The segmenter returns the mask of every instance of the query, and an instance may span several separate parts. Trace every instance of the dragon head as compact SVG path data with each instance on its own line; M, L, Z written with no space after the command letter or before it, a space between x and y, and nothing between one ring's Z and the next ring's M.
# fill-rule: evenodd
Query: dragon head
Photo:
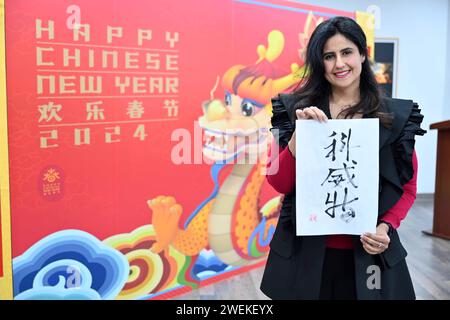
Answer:
M222 77L221 85L225 92L225 96L223 100L213 98L213 91L210 99L203 104L203 114L199 119L200 126L204 131L206 141L203 147L203 153L207 158L217 161L221 161L246 155L258 156L267 149L271 114L271 98L297 84L300 80L300 69L297 64L293 63L290 72L285 72L276 67L273 62L279 57L284 48L284 36L279 30L272 30L268 36L268 46L259 45L257 48L258 60L250 66L238 65L233 66L226 71Z

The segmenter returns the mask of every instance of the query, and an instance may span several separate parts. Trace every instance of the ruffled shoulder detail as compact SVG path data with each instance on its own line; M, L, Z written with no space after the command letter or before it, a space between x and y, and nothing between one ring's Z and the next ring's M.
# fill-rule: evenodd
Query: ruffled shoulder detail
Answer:
M279 96L272 98L272 115L271 122L272 126L271 131L278 144L283 148L287 146L289 141L291 138L295 128L292 124L289 116L288 109L280 98Z
M394 157L401 184L403 185L410 181L413 176L414 172L412 158L415 145L415 136L418 135L423 136L427 131L422 129L420 126L424 116L420 113L421 111L417 103L413 103L412 111L402 131L394 144Z

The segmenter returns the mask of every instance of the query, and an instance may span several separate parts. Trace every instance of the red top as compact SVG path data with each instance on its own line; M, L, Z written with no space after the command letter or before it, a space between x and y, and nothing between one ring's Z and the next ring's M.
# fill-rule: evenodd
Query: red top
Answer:
M269 160L268 167L270 169L275 156L278 155L278 171L274 174L270 174L270 170L268 171L267 180L275 190L283 194L291 193L295 184L295 159L288 148L283 149L275 142L274 142L271 149L271 155ZM393 228L397 229L400 225L401 221L405 218L409 210L412 206L416 197L417 187L417 170L418 164L415 150L412 158L414 173L410 181L403 186L403 194L397 203L384 214L380 219L391 224ZM327 238L327 247L343 249L349 249L353 248L353 242L351 236L347 235L329 235ZM273 153L273 152L277 147L279 152Z

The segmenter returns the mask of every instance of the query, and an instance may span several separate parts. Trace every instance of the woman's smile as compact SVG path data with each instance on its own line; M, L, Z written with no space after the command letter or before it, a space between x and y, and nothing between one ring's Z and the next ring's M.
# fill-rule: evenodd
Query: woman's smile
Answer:
M334 73L335 76L340 79L345 78L349 75L350 75L351 71L352 70L343 70L345 71L341 71Z

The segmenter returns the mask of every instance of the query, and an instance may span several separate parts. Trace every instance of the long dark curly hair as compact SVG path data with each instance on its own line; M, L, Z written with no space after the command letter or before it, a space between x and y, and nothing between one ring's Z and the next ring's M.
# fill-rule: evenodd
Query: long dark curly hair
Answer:
M312 34L307 47L304 78L294 90L293 94L298 99L294 109L302 108L314 105L319 106L323 103L324 98L328 98L331 93L331 85L326 79L324 73L325 71L323 59L323 52L326 41L333 36L337 34L341 34L356 45L360 54L365 56L360 77L360 101L355 105L351 106L345 110L345 118L352 118L355 114L359 113L373 117L379 118L382 125L388 128L392 127L393 115L385 111L386 110L382 103L382 94L376 81L369 62L366 37L361 27L352 18L338 16L320 23L316 28Z

